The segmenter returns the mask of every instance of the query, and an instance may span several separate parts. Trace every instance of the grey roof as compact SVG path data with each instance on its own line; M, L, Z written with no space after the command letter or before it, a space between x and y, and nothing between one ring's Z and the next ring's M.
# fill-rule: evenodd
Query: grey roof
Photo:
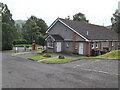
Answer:
M59 17L60 20L69 26L80 34L87 38L87 39L92 40L118 40L118 34L115 32L105 27L91 24L85 23L79 21L75 21L71 20L61 19ZM87 37L87 33L88 31L88 35Z
M52 35L51 36L56 40L65 40L59 35L54 34Z

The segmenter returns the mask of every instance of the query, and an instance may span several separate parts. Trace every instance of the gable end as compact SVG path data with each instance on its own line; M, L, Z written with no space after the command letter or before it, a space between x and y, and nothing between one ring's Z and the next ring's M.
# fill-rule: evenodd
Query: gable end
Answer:
M49 31L58 21L67 27L74 32L81 37L86 41L90 41L88 39L79 33L68 25L62 21L58 18L57 18L48 29L46 32L47 33L49 33Z

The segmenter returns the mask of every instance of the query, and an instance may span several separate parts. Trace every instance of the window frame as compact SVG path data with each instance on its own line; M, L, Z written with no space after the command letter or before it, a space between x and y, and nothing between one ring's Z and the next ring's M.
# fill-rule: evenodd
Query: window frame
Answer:
M98 43L97 41L95 47L98 48Z
M92 43L91 48L94 49L95 47L94 43Z
M54 47L54 43L51 41L52 42L47 42L47 47L52 48ZM50 46L50 44L51 44L51 45Z
M69 43L66 43L66 47L69 48Z
M113 48L114 45L114 42L112 40L111 44Z

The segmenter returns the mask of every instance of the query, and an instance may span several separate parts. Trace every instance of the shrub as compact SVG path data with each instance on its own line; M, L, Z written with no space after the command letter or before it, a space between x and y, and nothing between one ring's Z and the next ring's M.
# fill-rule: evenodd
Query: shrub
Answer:
M58 59L64 59L66 58L62 55L60 55L59 54Z
M49 54L44 54L43 57L51 57L51 55Z

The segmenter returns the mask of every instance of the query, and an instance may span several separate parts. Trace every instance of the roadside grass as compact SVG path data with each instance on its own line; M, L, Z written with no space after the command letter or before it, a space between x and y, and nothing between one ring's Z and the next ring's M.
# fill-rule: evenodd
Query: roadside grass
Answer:
M115 50L113 51L112 51L103 55L101 55L94 58L101 59L120 59L120 50Z
M32 44L18 44L13 47L22 47L27 46L32 47ZM35 45L38 47L42 45L37 45L39 44Z
M32 60L36 61L47 58L51 58L57 56L55 54L51 54L50 53L51 57L44 57L43 55L39 56L30 57L26 58Z
M45 50L41 49L37 49L39 50L34 50L34 53L40 53L40 54Z
M70 58L60 59L56 58L45 60L44 60L40 62L51 63L63 63L72 61L82 59L89 59L87 58L92 59L94 57L77 57L75 58Z
M40 62L51 63L63 63L72 61L82 59L89 59L87 60L92 59L117 59L115 60L120 59L120 55L119 57L120 53L120 50L115 50L113 51L112 51L103 55L98 56L94 57L83 57L71 58L59 59L57 58L45 60L44 60Z

